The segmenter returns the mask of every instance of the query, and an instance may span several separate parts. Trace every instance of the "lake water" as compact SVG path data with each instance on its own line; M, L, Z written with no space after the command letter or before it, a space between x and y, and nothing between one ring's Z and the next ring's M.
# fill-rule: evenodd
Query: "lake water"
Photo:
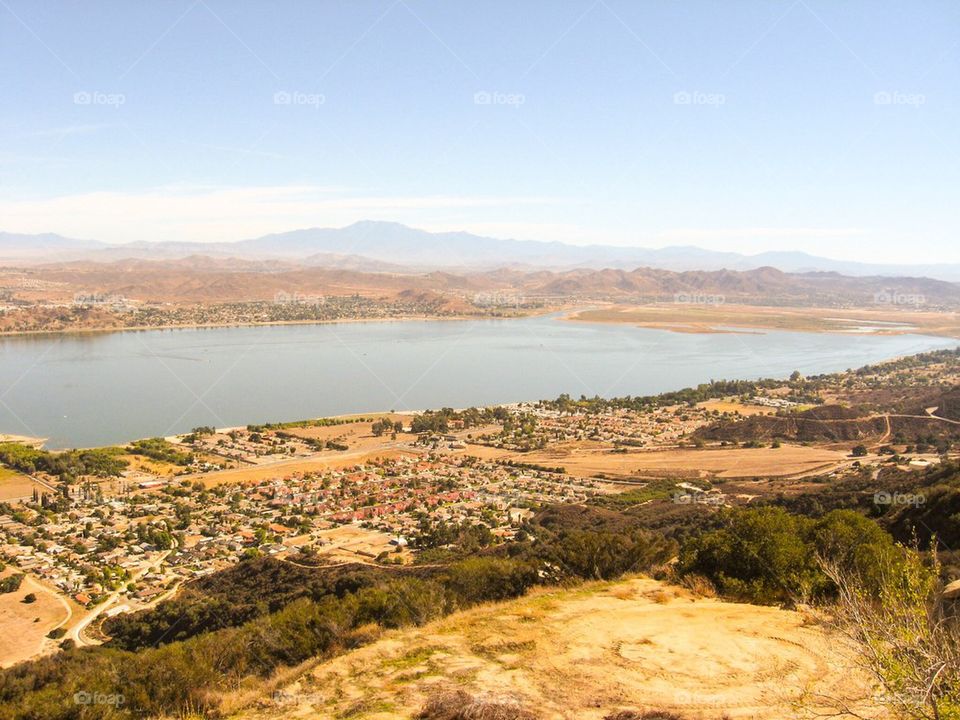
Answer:
M752 334L688 334L623 326L568 322L550 316L516 320L426 321L168 330L0 338L0 432L46 437L50 448L94 446L188 431L199 425L227 426L379 410L460 407L552 398L562 393L610 396L651 394L723 378L787 377L794 369L806 374L837 371L901 355L957 345L954 340L916 335L885 336L775 332Z

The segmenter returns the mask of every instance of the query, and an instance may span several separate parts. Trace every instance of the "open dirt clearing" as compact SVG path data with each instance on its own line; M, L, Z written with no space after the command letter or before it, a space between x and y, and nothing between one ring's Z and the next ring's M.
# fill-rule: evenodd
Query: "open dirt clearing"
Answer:
M418 629L386 633L378 642L321 664L258 708L245 711L243 718L363 717L369 720L396 720L413 717L431 696L460 689L475 695L514 700L546 720L598 720L619 709L669 710L690 718L753 718L775 720L800 716L793 704L814 693L844 700L856 706L871 691L836 641L797 612L694 598L685 591L648 579L639 578L615 583L595 583L570 591L540 591L514 602L474 609ZM830 710L820 700L819 711Z
M53 647L53 642L46 640L45 635L68 618L69 614L65 601L59 600L55 595L28 576L25 576L19 591L0 595L0 667L6 667L35 656L44 650ZM36 601L28 604L22 602L25 596L32 592L36 597ZM4 573L0 573L0 577L6 577L12 573L9 569Z
M406 450L381 445L370 449L355 451L322 453L314 457L288 460L256 466L183 476L179 479L199 480L209 487L230 483L255 483L266 479L286 477L296 473L319 472L324 470L351 467L375 459L386 459L417 454Z
M40 492L48 492L48 489L35 482L30 478L10 469L0 466L0 502L20 499L23 498L30 498L35 488Z

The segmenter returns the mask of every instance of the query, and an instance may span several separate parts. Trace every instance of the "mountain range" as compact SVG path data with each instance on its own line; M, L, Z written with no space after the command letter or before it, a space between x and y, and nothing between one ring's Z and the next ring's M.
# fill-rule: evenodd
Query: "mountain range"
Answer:
M177 241L110 244L92 240L78 240L54 234L29 235L0 232L0 264L30 264L79 260L102 262L131 259L150 260L173 260L196 256L264 261L279 260L303 266L374 272L478 271L498 269L535 270L608 269L631 270L641 267L678 271L753 270L769 266L788 273L832 272L850 276L926 277L953 282L960 281L960 264L878 264L830 259L798 251L767 252L753 255L708 250L693 246L672 246L661 248L625 247L602 245L573 245L556 242L521 241L480 236L465 232L434 233L391 222L361 221L345 227L301 229L238 241L205 243Z

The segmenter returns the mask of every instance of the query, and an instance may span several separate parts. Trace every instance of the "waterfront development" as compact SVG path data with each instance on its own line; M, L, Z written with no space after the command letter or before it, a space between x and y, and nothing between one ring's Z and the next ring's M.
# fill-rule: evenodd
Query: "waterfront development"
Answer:
M79 645L102 643L122 616L152 607L190 583L260 555L307 567L366 565L385 567L421 566L450 544L483 546L516 541L538 509L559 505L641 506L650 503L709 512L780 494L801 495L828 476L834 482L891 465L916 473L955 456L960 418L902 406L904 398L930 391L929 379L960 380L955 352L933 353L916 360L886 362L854 372L751 381L725 381L657 396L616 399L558 397L554 400L469 409L359 415L220 429L202 425L185 434L60 455L14 442L0 443L0 460L6 467L0 485L0 557L7 565L6 578L23 572L40 594L62 604L26 634L33 640L13 646L2 661L8 664L54 650L65 635ZM825 420L825 409L853 401L864 408L841 420ZM750 424L749 441L738 439L736 428ZM811 425L787 430L787 420Z
M423 321L229 328L0 338L0 376L6 379L0 413L0 432L44 438L50 448L86 447L185 432L197 426L227 427L302 417L449 406L460 407L536 400L565 393L595 395L653 394L718 378L785 377L795 369L807 374L838 371L891 357L951 346L950 338L912 334L763 332L683 333L618 324L569 322L557 316L499 320Z

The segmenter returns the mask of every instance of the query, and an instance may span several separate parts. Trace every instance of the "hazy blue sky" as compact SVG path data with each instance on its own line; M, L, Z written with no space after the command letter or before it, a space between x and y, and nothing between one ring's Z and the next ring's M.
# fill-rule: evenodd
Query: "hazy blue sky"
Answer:
M686 244L748 252L793 248L836 257L908 261L959 261L960 3L814 0L704 2L372 0L281 2L186 0L143 2L0 0L0 230L59 233L108 240L228 240L307 226L343 225L364 218L394 220L429 229L459 229L525 239L655 246Z

